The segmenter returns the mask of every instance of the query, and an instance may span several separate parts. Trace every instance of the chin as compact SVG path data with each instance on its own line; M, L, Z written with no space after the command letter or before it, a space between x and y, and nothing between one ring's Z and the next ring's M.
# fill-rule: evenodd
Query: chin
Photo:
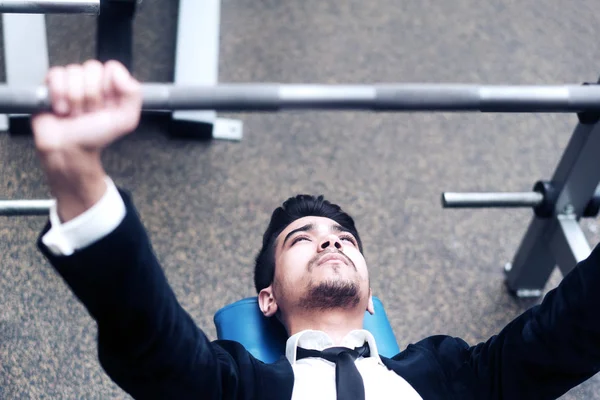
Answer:
M306 309L328 310L335 309L350 309L360 305L360 285L355 281L341 276L336 279L324 279L318 282L311 281L306 294L301 300L301 305Z

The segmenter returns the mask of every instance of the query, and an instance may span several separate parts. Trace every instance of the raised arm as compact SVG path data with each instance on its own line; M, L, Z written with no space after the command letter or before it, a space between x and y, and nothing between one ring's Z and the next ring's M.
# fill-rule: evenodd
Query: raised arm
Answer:
M82 65L70 65L66 67L54 67L47 74L47 82L54 112L37 115L32 119L32 125L36 147L52 193L56 199L58 215L62 223L67 222L89 209L100 200L106 190L105 172L101 163L101 154L103 149L121 137L133 131L139 123L142 101L140 85L120 63L110 62L104 65L96 61L89 61Z
M471 347L459 339L441 340L438 345L447 350L440 361L444 364L455 364L448 369L472 383L475 393L465 394L464 398L506 399L555 399L600 371L600 246L597 246L587 259L583 261L564 278L558 287L548 293L540 304L528 310L505 327L501 332L484 343Z
M32 121L36 146L53 195L56 199L56 208L51 211L51 222L43 232L38 243L40 248L98 324L98 348L101 364L113 380L136 398L223 398L224 391L230 395L242 389L238 383L237 365L229 354L220 347L211 343L179 304L153 252L150 242L129 196L116 188L106 176L100 160L102 150L112 142L135 129L139 120L141 109L140 86L119 63L89 62L81 66L53 69L47 74L54 112L35 116Z

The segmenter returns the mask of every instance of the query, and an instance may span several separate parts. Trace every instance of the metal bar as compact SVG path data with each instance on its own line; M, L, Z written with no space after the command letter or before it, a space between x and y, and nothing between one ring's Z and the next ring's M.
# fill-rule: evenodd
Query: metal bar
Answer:
M51 206L54 204L54 200L0 200L0 216L21 216L44 215L48 214Z
M180 0L179 5L175 59L174 81L176 85L216 85L218 81L220 14L220 0ZM173 113L173 118L177 120L186 120L214 124L217 113L213 110L193 110L191 111L180 111Z
M521 242L512 262L505 267L505 283L509 291L513 293L518 297L539 297L556 264L553 254L550 250L548 241L545 235L547 232L556 230L556 220L553 218L542 218L536 217L529 226L525 235Z
M6 83L11 86L35 85L43 81L49 67L49 60L46 30L46 19L45 15L27 14L9 14L2 14L4 53L4 59L6 71ZM21 133L17 121L23 117L16 114L10 115L2 114L5 130L11 130L15 133Z
M99 61L104 62L111 60L115 60L120 62L131 72L133 68L133 21L135 14L137 4L137 0L103 0L97 21L96 40L96 57Z
M0 0L0 13L39 14L99 14L100 10L100 0L16 0Z
M495 193L493 192L471 193L464 193L444 192L442 195L442 204L444 208L480 208L499 207L503 208L522 207L534 207L538 205L544 200L544 196L540 193L536 192Z
M154 108L162 108L165 104L170 109L214 109L218 111L273 111L289 109L326 109L392 111L472 111L495 112L568 112L600 109L600 87L592 86L552 86L540 87L453 85L416 84L364 85L292 85L231 84L212 87L180 87L160 85L145 85L145 107Z
M591 249L587 240L577 220L576 215L558 215L558 229L555 230L555 234L550 240L549 246L560 269L563 276L567 274L580 262L590 256Z
M511 291L518 293L520 291L541 293L550 275L557 264L563 273L573 268L575 259L579 259L581 254L585 253L586 242L574 244L574 240L579 240L584 236L564 233L566 222L560 220L565 213L574 215L575 220L578 219L594 194L600 180L600 169L596 168L600 143L600 124L589 125L579 123L575 129L550 181L559 194L553 218L534 217L525 235L506 275L506 284ZM571 251L578 256L568 256L568 252L557 249L568 245L572 247ZM553 245L558 248L553 250Z
M357 110L414 112L419 111L470 111L515 113L600 111L600 86L594 85L584 86L576 85L554 86L495 86L419 84L359 85L300 85L278 84L233 84L210 86L188 86L168 84L150 83L143 85L144 110L200 110L231 111L275 111L293 109ZM50 108L46 87L12 87L0 85L0 112L33 113Z
M179 5L176 43L174 85L217 85L218 81L221 10L221 0L180 0ZM201 110L178 110L172 113L172 119L174 123L170 127L170 132L173 136L194 137L210 137L214 139L241 140L243 135L243 126L242 121L234 119L217 117L216 111L207 109Z

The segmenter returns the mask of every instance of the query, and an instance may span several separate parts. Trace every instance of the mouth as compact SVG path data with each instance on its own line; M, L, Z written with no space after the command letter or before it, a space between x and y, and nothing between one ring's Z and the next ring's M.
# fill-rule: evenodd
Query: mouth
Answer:
M341 263L347 265L348 265L346 258L339 254L331 253L333 254L328 254L323 256L318 262L317 265L319 266L328 263Z

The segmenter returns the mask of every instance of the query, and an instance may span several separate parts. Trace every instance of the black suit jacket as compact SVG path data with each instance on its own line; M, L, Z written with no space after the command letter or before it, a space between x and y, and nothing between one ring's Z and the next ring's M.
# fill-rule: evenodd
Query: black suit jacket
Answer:
M256 359L238 343L229 341L210 341L179 304L160 267L144 228L128 195L121 191L127 210L125 220L108 236L68 257L52 255L39 239L38 246L98 323L98 358L106 372L119 386L136 398L193 399L290 399L294 382L293 370L285 357L273 364L266 364ZM547 295L541 304L527 311L486 342L471 347L461 339L447 336L433 336L411 345L393 358L381 358L386 365L409 382L424 399L553 399L594 375L600 367L600 251L597 247L590 256L565 277L558 287ZM40 237L49 230L47 225Z

